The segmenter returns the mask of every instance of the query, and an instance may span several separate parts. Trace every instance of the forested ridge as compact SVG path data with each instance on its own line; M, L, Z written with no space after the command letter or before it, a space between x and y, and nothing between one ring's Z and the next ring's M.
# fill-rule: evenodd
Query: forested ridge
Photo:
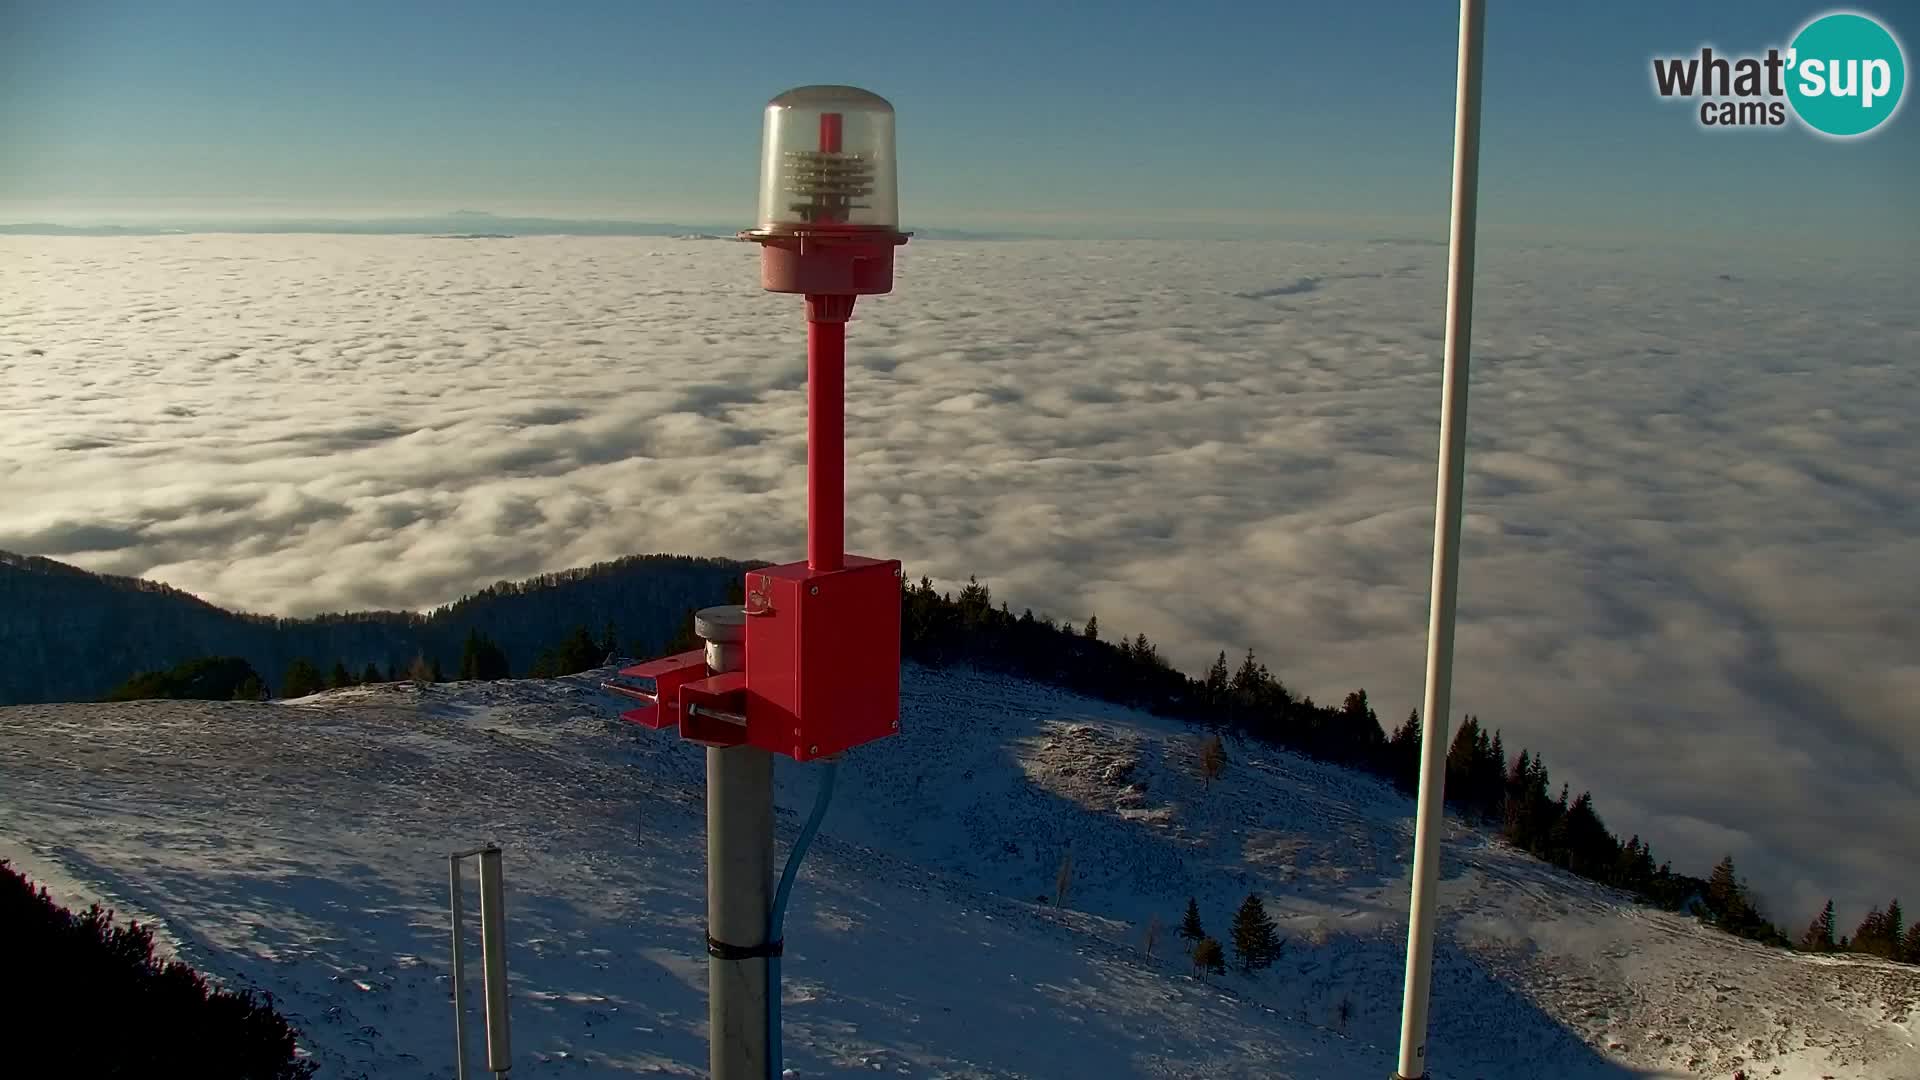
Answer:
M16 661L0 671L0 703L154 697L288 697L364 682L564 675L601 665L610 656L647 658L694 646L691 612L714 602L740 602L742 574L763 563L669 555L640 555L493 585L427 613L354 612L293 619L229 612L164 584L92 573L51 560L0 553L0 643ZM938 592L926 578L902 586L903 655L929 665L960 664L1027 677L1378 775L1411 794L1417 782L1421 720L1412 713L1389 733L1362 688L1327 706L1292 691L1249 651L1231 664L1223 651L1199 677L1180 672L1145 635L1107 637L1093 615L1080 626L994 604L989 586L971 579L957 596ZM1702 877L1676 870L1637 834L1623 841L1605 826L1593 794L1553 788L1545 759L1525 746L1513 753L1501 732L1468 715L1452 727L1445 785L1448 808L1553 864L1667 910L1689 911L1721 930L1768 944L1812 951L1851 951L1920 964L1920 923L1908 926L1897 898L1869 913L1848 935L1836 922L1831 902L1799 932L1761 909L1729 855Z
M638 555L489 586L429 612L363 611L290 618L228 611L173 587L142 579L97 574L49 559L0 551L0 705L98 699L137 673L159 671L207 657L242 657L276 693L300 659L326 666L339 662L358 675L372 665L382 672L406 672L417 656L457 671L467 636L477 629L506 652L516 674L528 672L538 653L584 622L601 636L612 623L622 648L640 655L662 644L683 610L713 603L752 563L664 554Z

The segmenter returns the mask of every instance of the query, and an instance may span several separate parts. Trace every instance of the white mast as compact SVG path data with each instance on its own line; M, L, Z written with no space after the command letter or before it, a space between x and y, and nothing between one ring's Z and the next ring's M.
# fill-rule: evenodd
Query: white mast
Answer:
M1425 1080L1429 1004L1440 843L1444 827L1444 786L1458 582L1477 206L1477 190L1484 14L1481 0L1461 0L1443 387L1427 666L1422 718L1421 759L1402 1025L1396 1080Z

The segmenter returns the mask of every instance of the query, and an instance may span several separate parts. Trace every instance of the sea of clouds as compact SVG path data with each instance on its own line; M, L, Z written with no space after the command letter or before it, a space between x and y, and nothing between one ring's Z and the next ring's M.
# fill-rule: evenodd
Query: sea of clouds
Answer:
M137 238L0 237L0 547L165 581L227 606L280 613L435 606L484 584L641 551L797 559L804 532L804 331L799 300L760 292L752 245L659 238L482 238L201 235ZM1606 821L1695 873L1731 852L1779 919L1797 930L1831 891L1848 921L1896 891L1920 898L1920 482L1915 479L1920 352L1913 274L1850 274L1834 263L1484 244L1479 273L1455 706L1546 755L1556 781L1596 790ZM1251 646L1288 685L1326 701L1364 685L1389 728L1418 703L1424 664L1445 275L1445 248L1424 243L1047 241L915 243L902 251L897 293L861 301L848 338L848 545L949 585L976 574L1012 605L1151 639L1189 672Z

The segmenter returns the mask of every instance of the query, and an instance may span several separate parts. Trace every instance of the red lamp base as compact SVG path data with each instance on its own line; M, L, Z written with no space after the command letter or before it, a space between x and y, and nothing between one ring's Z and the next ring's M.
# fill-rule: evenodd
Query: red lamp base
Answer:
M829 295L872 295L889 293L893 284L894 248L906 243L910 234L874 229L816 229L789 231L751 230L741 233L741 238L757 241L763 246L762 283L767 291L796 294Z

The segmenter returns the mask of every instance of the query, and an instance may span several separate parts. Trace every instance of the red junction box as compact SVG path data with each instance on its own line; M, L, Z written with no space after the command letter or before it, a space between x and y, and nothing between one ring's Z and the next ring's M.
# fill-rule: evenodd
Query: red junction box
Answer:
M829 756L898 731L901 616L900 562L846 555L841 571L814 572L803 562L761 568L745 574L748 742L752 745L802 761Z

